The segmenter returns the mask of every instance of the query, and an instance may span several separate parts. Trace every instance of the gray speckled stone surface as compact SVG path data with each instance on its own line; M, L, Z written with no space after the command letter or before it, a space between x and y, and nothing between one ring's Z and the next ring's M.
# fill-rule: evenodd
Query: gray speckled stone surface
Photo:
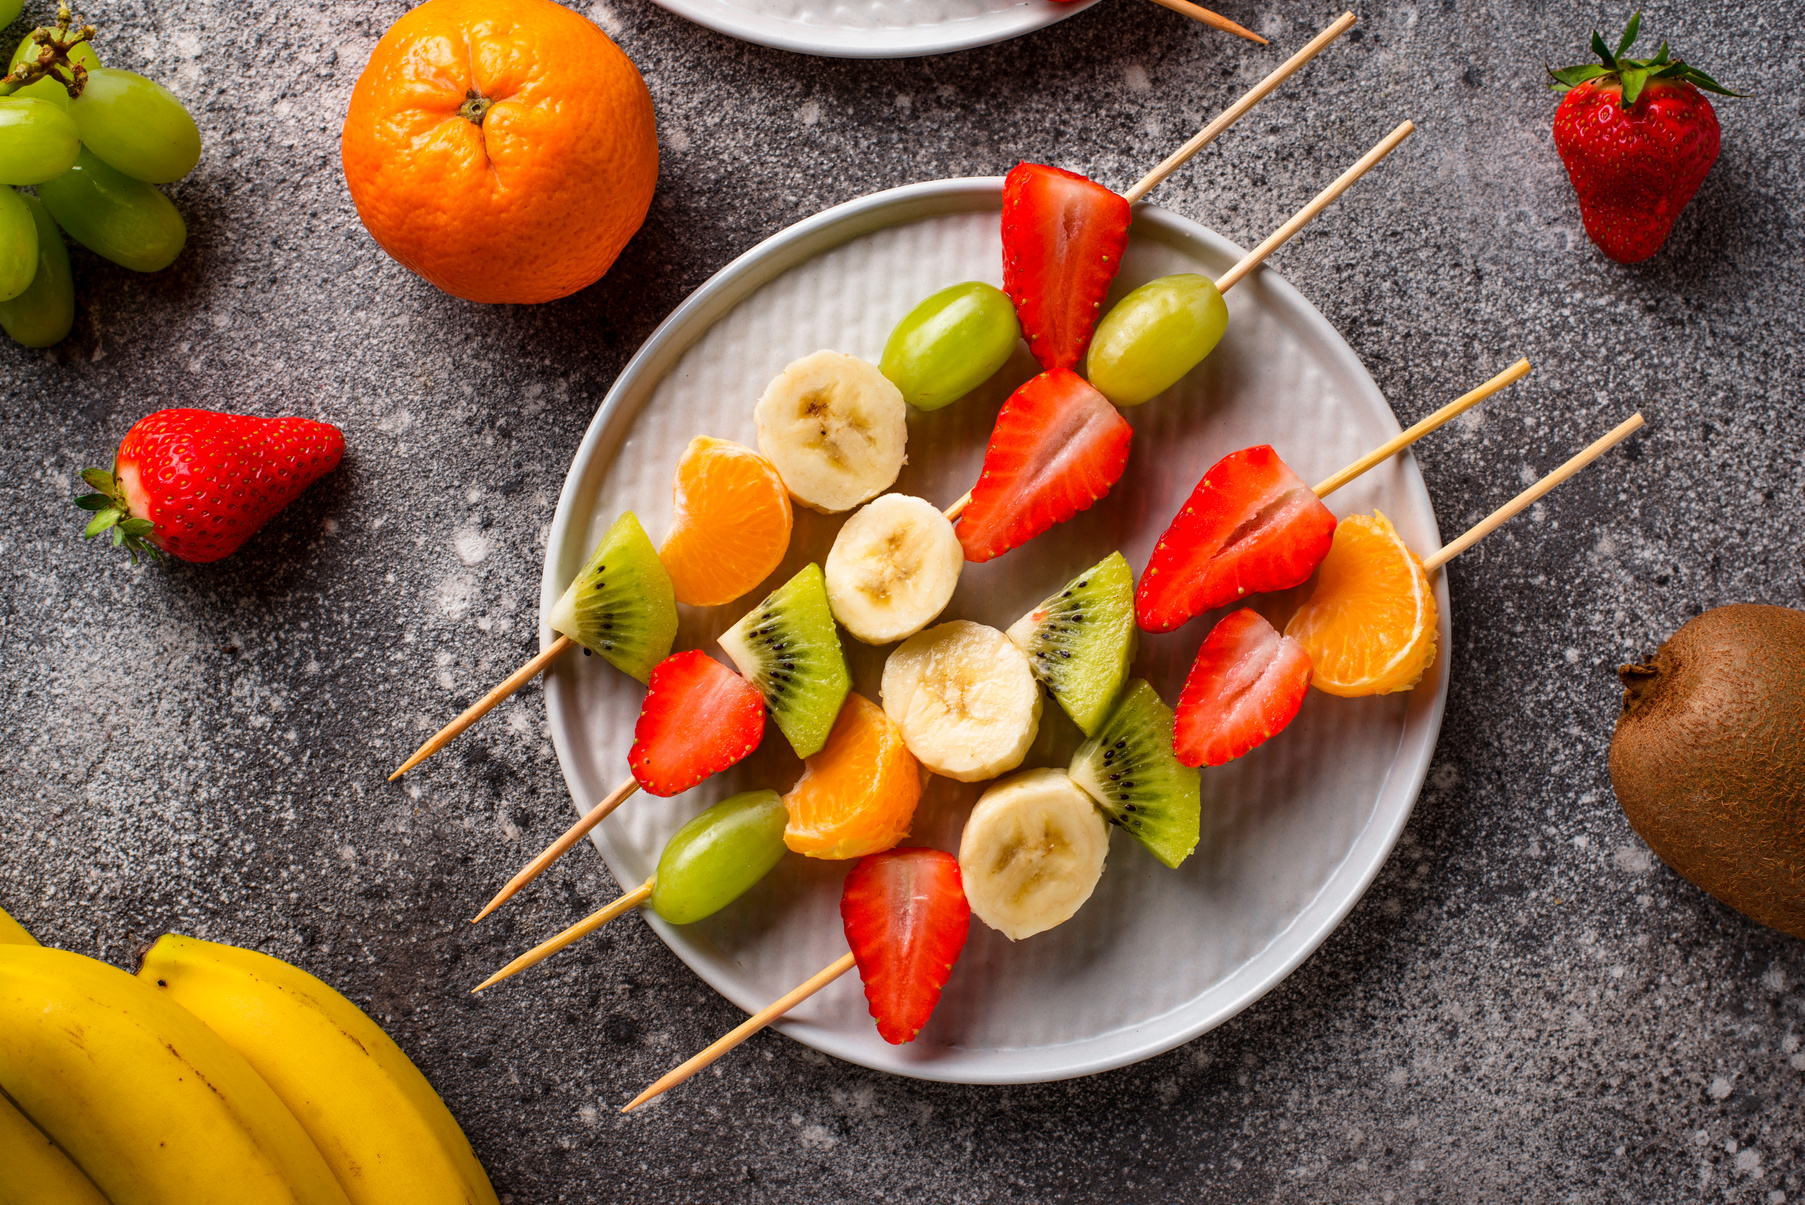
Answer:
M312 969L370 1008L443 1092L508 1201L1791 1201L1805 1199L1805 947L1719 906L1651 857L1614 804L1605 757L1619 694L1611 671L1705 606L1805 600L1801 33L1791 6L1706 0L1651 9L1647 25L1750 98L1720 102L1725 151L1663 254L1636 268L1609 264L1587 244L1550 138L1541 64L1577 60L1588 30L1623 19L1611 6L1449 0L1361 5L1362 26L1155 196L1250 245L1402 115L1419 120L1419 136L1273 261L1343 332L1407 422L1521 352L1540 367L1528 383L1424 452L1422 470L1450 535L1638 406L1651 430L1454 565L1453 687L1435 767L1400 847L1350 919L1282 986L1218 1031L1144 1064L1080 1081L994 1090L918 1083L839 1064L770 1033L660 1108L622 1119L617 1103L739 1018L637 922L620 922L519 989L476 1002L462 990L477 974L616 891L598 858L582 850L481 929L464 918L570 815L533 689L401 786L381 782L400 755L530 652L542 542L567 462L611 379L678 300L753 242L834 202L921 178L999 173L1020 157L1044 158L1125 185L1335 13L1334 6L1222 0L1223 10L1275 39L1262 51L1135 0L1114 0L1024 40L941 58L893 62L821 61L734 43L638 0L588 8L647 74L660 116L664 171L649 220L607 280L570 300L537 308L485 308L446 298L387 259L358 225L336 163L341 110L369 47L404 4L95 3L106 60L162 78L193 107L208 142L200 170L171 191L190 223L189 248L171 271L140 277L74 249L80 316L72 338L47 354L2 346L0 738L6 746L0 901L45 940L122 963L165 928L262 948ZM346 430L348 460L237 555L215 566L130 565L78 540L71 483L148 410L186 404L321 417Z

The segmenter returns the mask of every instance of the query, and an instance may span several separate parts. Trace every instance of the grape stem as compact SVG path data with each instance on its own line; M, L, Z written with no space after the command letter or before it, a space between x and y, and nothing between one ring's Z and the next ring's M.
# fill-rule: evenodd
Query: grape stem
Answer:
M45 78L54 79L65 88L71 99L79 97L85 87L87 71L84 65L69 58L69 54L76 46L92 40L97 31L93 24L72 27L73 19L68 3L59 1L56 27L37 27L30 36L39 46L36 59L22 61L16 69L0 79L0 96L5 96Z

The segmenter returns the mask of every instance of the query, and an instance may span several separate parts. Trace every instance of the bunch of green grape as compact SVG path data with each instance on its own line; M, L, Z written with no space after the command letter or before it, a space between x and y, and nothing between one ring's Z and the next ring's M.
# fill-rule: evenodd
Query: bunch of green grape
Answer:
M0 207L0 328L25 347L47 347L66 337L74 321L74 295L69 259L58 228L95 253L138 272L155 272L171 264L185 244L186 227L174 205L155 185L178 181L195 167L202 147L197 125L179 100L160 84L130 71L102 67L88 40L92 26L72 27L69 8L62 4L56 26L33 30L18 46L0 86L0 187ZM24 0L0 0L0 27L17 18ZM36 186L36 196L17 191L17 186Z

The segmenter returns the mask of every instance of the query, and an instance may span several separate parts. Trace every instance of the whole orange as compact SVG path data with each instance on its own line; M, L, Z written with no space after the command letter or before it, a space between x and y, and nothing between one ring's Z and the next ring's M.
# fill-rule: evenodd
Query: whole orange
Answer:
M655 119L647 86L626 55L591 21L549 0L428 0L399 19L379 41L355 87L341 138L342 164L360 217L375 240L395 259L450 294L478 302L531 303L563 297L599 280L643 221L657 181L658 159Z

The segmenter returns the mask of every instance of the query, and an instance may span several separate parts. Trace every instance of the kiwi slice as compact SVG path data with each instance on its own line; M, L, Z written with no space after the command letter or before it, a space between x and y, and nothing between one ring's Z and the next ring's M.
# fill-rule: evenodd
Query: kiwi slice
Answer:
M806 758L822 750L850 687L850 677L830 607L822 567L812 562L750 611L718 640L741 673L761 691L772 717L799 757Z
M1007 635L1027 655L1037 679L1086 736L1096 735L1125 683L1136 645L1133 574L1124 556L1116 551L1033 609L1008 629Z
M1145 680L1133 680L1100 731L1078 749L1068 769L1069 776L1094 799L1109 821L1124 828L1169 867L1177 868L1195 848L1200 834L1200 774L1178 762L1173 746L1174 714Z
M636 515L626 511L609 528L547 618L550 627L606 659L617 668L645 684L655 665L670 653L676 634L678 621L672 582Z

